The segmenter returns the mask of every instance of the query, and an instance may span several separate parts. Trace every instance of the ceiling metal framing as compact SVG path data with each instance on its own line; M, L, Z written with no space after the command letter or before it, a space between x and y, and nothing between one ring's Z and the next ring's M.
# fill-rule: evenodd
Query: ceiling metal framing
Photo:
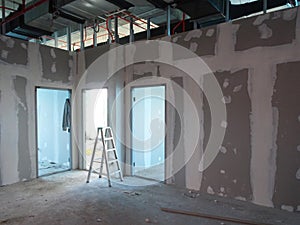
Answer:
M231 0L0 0L0 4L2 13L0 13L1 21L1 33L23 39L38 39L38 42L51 43L56 46L59 41L70 47L73 42L73 48L91 45L91 41L93 41L92 46L107 39L116 40L122 42L142 38L150 38L150 35L160 35L173 33L210 25L246 16L253 13L262 12L266 13L269 9L286 5L297 6L299 2L291 3L292 0L255 0L242 4L237 4L237 1ZM67 31L74 36L72 43L66 43L72 38L68 36ZM80 37L85 40L77 40Z

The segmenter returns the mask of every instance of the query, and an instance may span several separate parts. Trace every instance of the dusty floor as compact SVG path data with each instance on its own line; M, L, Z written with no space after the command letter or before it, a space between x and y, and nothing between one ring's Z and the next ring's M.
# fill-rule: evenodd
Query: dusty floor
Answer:
M137 171L133 174L136 176L142 177L159 181L163 181L164 179L164 173L165 175L164 168L165 164L160 164L149 167L149 168L138 171Z
M206 195L199 195L167 185L157 184L142 186L144 184L152 184L147 181L132 177L126 177L124 183L113 183L113 187L109 188L105 179L99 179L93 174L90 184L85 183L87 172L83 171L75 171L58 174L0 188L0 224L37 225L54 225L109 224L117 225L162 224L182 225L197 224L205 225L224 224L235 224L230 223L205 219L189 216L161 212L160 207L166 207L204 213L250 220L261 223L273 224L300 225L300 214L286 212L279 210L256 206L241 201L225 199Z

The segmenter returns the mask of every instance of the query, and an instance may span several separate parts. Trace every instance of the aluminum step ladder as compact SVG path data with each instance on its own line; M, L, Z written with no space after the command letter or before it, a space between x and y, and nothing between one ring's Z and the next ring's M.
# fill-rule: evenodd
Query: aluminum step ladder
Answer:
M95 140L93 151L87 179L87 183L89 183L90 177L92 172L96 172L98 174L100 179L103 175L107 177L109 187L111 187L111 175L115 174L119 174L119 177L121 181L123 181L123 177L121 168L120 164L118 160L115 143L113 136L112 129L109 127L101 127L97 128L97 134ZM97 150L97 145L99 140L101 140L103 146L102 155L100 158L95 159L95 155ZM93 163L100 163L99 172L97 170L93 170ZM106 168L106 173L103 173L103 164L105 164ZM110 171L112 166L116 168L112 171Z

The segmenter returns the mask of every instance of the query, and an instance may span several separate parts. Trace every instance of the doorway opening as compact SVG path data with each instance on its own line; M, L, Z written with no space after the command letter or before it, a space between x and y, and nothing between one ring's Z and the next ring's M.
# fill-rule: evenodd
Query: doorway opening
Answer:
M149 179L160 181L165 181L165 85L160 86L138 87L133 87L131 91L132 101L131 99L132 107L131 111L132 145L132 171L133 175Z
M71 169L71 107L70 100L71 94L70 90L51 89L43 88L38 88L36 89L37 125L37 161L38 176L46 175L64 171Z
M99 127L106 127L108 124L108 88L99 89L83 90L83 107L84 141L84 147L85 169L89 169L90 164L94 145L98 126ZM100 151L96 151L96 154L99 154L94 156L100 159Z

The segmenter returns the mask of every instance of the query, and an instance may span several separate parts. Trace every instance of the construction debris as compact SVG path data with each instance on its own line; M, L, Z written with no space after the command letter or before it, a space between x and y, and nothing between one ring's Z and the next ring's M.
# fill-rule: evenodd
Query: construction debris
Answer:
M122 193L128 194L132 196L137 196L141 195L141 193L133 191L125 191Z
M200 194L201 193L197 192L191 190L186 193L183 194L186 196L192 198L197 198Z

